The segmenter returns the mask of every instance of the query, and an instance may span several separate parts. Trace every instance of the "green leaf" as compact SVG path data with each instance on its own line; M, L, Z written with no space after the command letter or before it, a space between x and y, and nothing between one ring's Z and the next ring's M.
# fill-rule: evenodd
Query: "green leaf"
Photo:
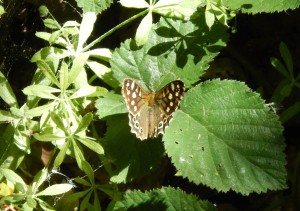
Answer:
M97 48L99 49L95 49L85 52L87 53L92 57L98 58L105 61L109 61L110 60L112 55L112 51L110 49L106 48Z
M113 2L113 0L78 0L76 1L79 7L81 7L84 12L91 12L100 13L108 8Z
M80 177L77 177L73 179L74 182L79 184L82 185L87 186L91 186L91 184L84 179Z
M149 12L142 20L138 27L135 37L135 39L137 43L137 45L142 45L146 43L148 39L148 36L150 32L152 25L152 12Z
M77 140L81 142L84 145L90 149L98 154L104 154L104 151L102 146L98 143L87 138L81 137L77 137Z
M44 168L38 172L34 177L34 178L33 182L31 186L32 186L33 192L39 188L47 178L48 176L48 169L46 168Z
M5 11L3 6L1 4L0 7L0 18L4 13L5 15Z
M52 47L44 47L46 48L42 48L41 50L34 54L34 55L30 61L33 62L42 61L47 61L48 66L49 64L49 62L56 64L58 60L68 57L72 55L72 53L66 50L58 48ZM53 69L57 69L56 65Z
M280 116L280 119L282 123L284 123L293 117L300 113L300 102L297 102L295 103L289 107L284 111L282 113Z
M54 211L57 209L55 209L48 204L44 201L39 198L35 198L38 202L42 209L46 211Z
M11 107L18 107L16 97L8 81L2 73L0 70L0 98Z
M187 87L198 81L200 76L203 75L208 66L209 62L215 57L225 44L227 37L226 31L224 26L220 24L216 24L209 30L205 22L204 14L202 14L192 22L184 22L180 20L162 19L155 25L149 35L148 42L140 48L132 41L127 40L120 48L115 50L112 56L111 62L112 70L117 80L121 81L125 78L131 78L136 80L143 88L155 91L172 81L178 79L183 79Z
M119 84L119 82L115 79L111 70L111 69L104 65L98 62L94 61L89 61L88 59L87 64L90 68L96 75L99 78L107 84L113 88L117 88Z
M58 87L60 87L60 84L51 68L45 61L40 60L36 62L38 67L40 68L38 69L41 69L47 78Z
M270 61L271 63L274 68L276 68L276 71L277 69L279 73L280 73L286 78L290 79L290 74L289 76L288 71L285 67L281 62L281 61L276 58L272 57L271 56Z
M59 140L64 139L65 139L65 137L57 136L59 135L52 134L46 133L48 134L43 134L36 133L32 135L34 136L33 137L38 140L44 142L50 142Z
M94 172L91 166L87 161L84 161L82 162L83 166L82 164L83 168L84 173L85 172L88 177L90 182L92 183L90 184L94 184Z
M47 28L54 29L60 29L61 27L57 21L53 19L47 18L43 20L44 24Z
M75 141L72 142L73 148L73 149L75 157L77 163L79 168L82 170L83 170L83 164L84 166L83 162L85 162L85 160L82 150L81 146Z
M97 114L99 115L100 119L104 118L104 117L116 114L125 113L129 112L128 111L125 104L123 97L121 95L112 93L113 92L108 92L107 94L97 100L96 101Z
M66 141L57 155L54 161L54 165L53 163L54 168L58 168L60 166L64 159L66 155L66 152L69 146L69 143L71 142L67 141Z
M282 133L283 129L277 117L264 103L258 94L251 91L243 83L235 81L227 81L213 80L201 84L189 90L186 94L181 103L181 109L176 112L170 125L166 130L163 139L167 153L170 157L176 168L182 176L197 184L201 183L218 190L226 192L230 189L243 194L266 192L268 190L277 190L286 188L286 172L285 167L286 163L285 156L283 152L285 145L282 139Z
M281 81L280 82L277 86L270 100L270 102L274 102L279 104L288 96L284 95L283 95L282 91L284 88L285 87L289 86L290 84L291 83L289 79L286 78Z
M136 190L125 193L123 200L117 201L114 207L114 210L173 210L177 210L202 211L217 210L214 205L204 200L199 200L195 195L188 194L181 190L169 187L162 187L164 188L143 192Z
M78 126L78 127L74 133L75 134L76 134L87 129L93 118L93 114L91 113L86 113L88 114L84 115Z
M28 197L26 197L26 201L27 205L31 208L36 208L37 204L37 202L30 196Z
M57 105L57 102L53 102L42 106L38 106L32 109L26 111L26 116L35 117L41 116L43 113L47 112L51 109Z
M130 133L130 129L128 123L128 119L127 115L115 115L107 118L107 124L108 126L107 131L103 145L105 152L116 167L112 173L113 175L111 179L112 182L120 183L124 182L125 183L131 181L136 178L143 176L148 173L152 170L156 169L160 162L164 152L163 146L160 140L158 139L143 142L136 138L134 134Z
M84 70L84 66L89 56L89 54L85 53L81 53L74 59L72 67L69 73L69 78L68 82L69 84L73 83L80 73L80 72Z
M68 66L64 61L61 66L61 70L60 68L59 72L60 86L63 93L66 89L67 89L69 84L68 83L69 74L67 73L69 73L68 68Z
M68 45L68 44L66 40L61 37L57 37L57 39L53 40L53 33L43 32L36 32L35 36L36 35L39 38L44 40L50 43L54 44L54 43L63 47L69 46ZM59 49L62 51L66 51L68 50ZM56 48L54 47L45 47L48 48ZM44 49L43 47L42 51Z
M50 116L51 116L52 121L54 122L56 127L63 131L64 131L65 134L68 134L68 128L66 128L66 122L65 124L62 117L60 117L62 116L55 113L53 111Z
M74 99L84 97L96 97L103 96L107 91L108 90L102 87L94 86L93 86L86 84L78 89L74 94L69 97L69 99Z
M179 18L185 20L189 19L196 10L197 7L199 3L199 1L191 0L183 0L185 1L177 0L159 0L153 7L153 12L158 13L166 17L171 18Z
M21 150L18 146L16 146L14 138L15 128L11 125L13 124L0 124L1 133L0 134L0 169L2 168L3 169L8 168L13 170L17 168L20 164L24 158L26 151ZM0 176L0 180L1 178L3 176Z
M280 53L282 58L283 58L284 61L290 76L293 77L293 62L291 54L288 48L285 43L281 42L279 46Z
M205 17L207 26L210 28L212 27L215 21L215 16L211 11L207 10L205 12Z
M251 13L253 14L266 12L264 13L276 12L274 11L280 12L285 11L289 9L294 9L300 6L300 2L297 0L292 0L281 2L270 0L262 0L258 1L248 0L233 0L235 1L229 0L223 0L223 4L227 7L232 10L239 10L243 13Z
M20 176L13 171L9 169L4 169L0 168L0 173L10 182L15 185L17 184L21 185L21 189L22 187L23 191L26 191L27 190L27 186L26 184Z
M148 8L150 5L144 0L121 0L119 1L122 6L130 8L137 8L141 9L144 8Z
M55 184L36 194L38 196L50 196L59 195L67 192L73 188L73 186L69 184Z
M32 95L40 97L40 98L51 99L59 100L60 99L51 93L59 93L60 91L60 89L57 89L49 86L39 85L30 85L23 89L23 93L27 95Z
M91 34L94 26L94 24L96 20L96 14L93 12L87 12L85 13L84 13L82 21L80 25L80 29L79 36L78 45L76 51L77 53L81 51L85 42L86 42L88 38Z

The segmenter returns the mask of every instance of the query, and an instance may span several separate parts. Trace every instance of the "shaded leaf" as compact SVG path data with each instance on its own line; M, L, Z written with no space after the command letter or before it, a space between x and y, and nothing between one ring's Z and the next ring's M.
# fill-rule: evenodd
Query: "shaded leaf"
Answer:
M136 190L126 193L123 200L116 202L114 210L168 210L173 211L177 210L202 211L216 210L214 205L204 200L199 200L196 196L186 193L182 190L168 187L162 187L164 188L143 192Z
M130 133L130 129L128 123L128 119L127 115L115 115L107 118L107 122L108 126L107 131L103 145L105 152L109 158L117 168L112 172L113 174L111 181L118 183L127 182L131 181L136 178L140 177L148 173L156 168L160 163L164 151L162 143L157 139L143 142L136 138L134 134Z
M99 98L96 102L97 113L100 118L104 118L104 117L116 114L125 113L129 112L128 111L125 104L123 97L121 95L115 94L111 92L109 92L101 98Z

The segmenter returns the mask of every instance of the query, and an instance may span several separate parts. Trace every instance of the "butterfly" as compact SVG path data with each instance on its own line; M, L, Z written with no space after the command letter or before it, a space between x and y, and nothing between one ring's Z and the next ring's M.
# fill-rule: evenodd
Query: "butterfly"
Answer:
M131 128L131 132L135 134L138 138L142 140L150 138L156 138L159 134L163 134L165 129L168 125L173 116L172 115L177 109L184 94L185 88L184 83L180 80L176 80L171 82L165 86L157 92L151 90L148 94L138 83L131 79L124 79L122 87L122 94L129 112L129 124Z

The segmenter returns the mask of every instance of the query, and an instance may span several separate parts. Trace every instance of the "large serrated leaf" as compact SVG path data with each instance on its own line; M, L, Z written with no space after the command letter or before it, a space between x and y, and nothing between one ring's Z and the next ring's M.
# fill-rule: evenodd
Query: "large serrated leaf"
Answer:
M143 176L156 168L160 163L164 151L162 143L157 139L143 142L136 138L134 134L130 133L130 129L128 123L128 119L127 115L117 115L107 118L107 122L108 126L107 131L103 145L105 152L110 159L116 167L114 171L112 176L111 181L118 183L127 182L131 181L136 178Z
M111 0L78 0L76 1L79 7L81 7L84 12L91 12L100 13L105 10L111 5L113 1Z
M196 82L208 67L208 63L215 57L224 46L227 39L226 27L220 24L216 24L209 30L206 25L204 15L200 15L192 21L188 22L179 20L165 19L161 19L153 28L150 32L147 43L141 47L137 46L134 41L127 40L124 44L122 44L120 49L116 49L112 56L111 63L113 74L120 82L127 77L137 80L144 88L148 88L156 90L171 81L178 79L183 79L187 87Z
M109 92L101 98L99 98L96 102L97 113L100 118L104 118L104 117L116 114L125 113L129 112L128 111L125 104L123 97L120 95L115 94L110 92Z
M213 80L201 84L188 91L181 103L181 110L177 111L172 122L167 129L163 138L166 150L180 174L197 184L201 183L218 190L226 192L231 189L242 194L248 194L252 192L265 192L268 190L278 190L286 187L286 173L285 166L286 162L283 150L285 146L282 137L282 133L283 129L276 115L270 111L258 94L251 91L243 83L235 81L227 81Z
M164 188L143 192L137 190L129 192L124 195L124 200L116 202L113 210L166 210L171 211L180 210L199 211L206 210L204 211L212 210L216 210L213 204L203 200L199 200L196 196L186 193L182 190L168 187L162 187Z
M262 0L258 1L248 0L233 0L235 1L229 0L223 0L223 4L227 7L232 10L241 10L242 13L253 13L253 14L265 12L277 12L284 11L290 9L294 9L300 6L300 1L298 0L279 0L275 1L271 0Z

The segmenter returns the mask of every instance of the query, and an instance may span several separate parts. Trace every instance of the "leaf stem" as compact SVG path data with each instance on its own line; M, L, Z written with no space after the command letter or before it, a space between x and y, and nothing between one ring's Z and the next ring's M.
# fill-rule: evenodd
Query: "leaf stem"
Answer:
M84 47L82 51L84 52L89 49L96 44L100 42L105 38L120 28L124 26L132 21L145 14L148 12L148 9L145 10L135 15L121 23L116 26L108 31L92 42L86 46Z

